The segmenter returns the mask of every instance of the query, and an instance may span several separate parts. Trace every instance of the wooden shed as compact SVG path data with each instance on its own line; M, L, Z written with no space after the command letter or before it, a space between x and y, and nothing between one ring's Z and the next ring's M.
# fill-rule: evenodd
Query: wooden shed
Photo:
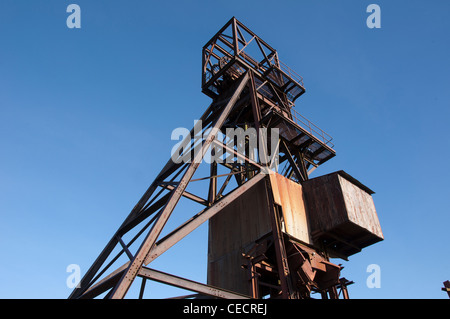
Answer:
M358 252L363 248L383 240L383 236L377 214L372 197L373 191L345 172L340 171L314 178L303 183L303 189L309 217L309 223L313 242L317 245L324 245L327 250L334 257L346 258Z

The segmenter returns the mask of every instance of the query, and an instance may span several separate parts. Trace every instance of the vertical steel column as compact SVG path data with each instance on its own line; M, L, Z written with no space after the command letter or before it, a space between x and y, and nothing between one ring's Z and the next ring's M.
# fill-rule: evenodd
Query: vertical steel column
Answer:
M273 196L271 184L269 178L266 179L266 184L269 206L269 211L271 220L272 228L272 233L274 240L275 251L276 255L278 272L282 290L282 297L285 299L292 299L294 291L292 284L285 246L278 213L273 200Z

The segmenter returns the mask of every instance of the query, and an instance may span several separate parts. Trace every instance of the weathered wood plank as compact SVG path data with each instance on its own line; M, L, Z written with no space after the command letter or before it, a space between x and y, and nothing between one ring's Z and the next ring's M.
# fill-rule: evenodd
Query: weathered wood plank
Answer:
M310 228L313 240L316 244L325 239L329 242L334 242L334 250L341 256L347 257L374 243L383 240L383 236L372 196L373 191L368 188L352 177L343 171L340 171L311 179L303 183L303 189L305 197L306 206L310 222Z

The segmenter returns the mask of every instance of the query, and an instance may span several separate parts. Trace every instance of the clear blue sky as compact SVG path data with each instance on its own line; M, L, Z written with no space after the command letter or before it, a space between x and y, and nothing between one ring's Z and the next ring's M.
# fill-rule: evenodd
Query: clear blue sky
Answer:
M66 265L77 264L86 271L168 159L174 142L169 139L172 129L191 126L211 101L200 91L201 47L234 15L276 49L281 59L304 78L306 93L298 101L296 109L334 137L337 156L315 171L315 176L343 169L376 192L374 198L385 240L351 257L342 274L356 283L348 288L352 298L449 298L440 290L443 281L450 279L450 257L448 245L450 178L449 166L450 74L450 1L225 1L123 1L1 0L0 9L0 298L67 298L71 291L66 285ZM206 281L206 227L202 227L153 266L199 281ZM66 8L71 2L81 6L81 29L68 29ZM381 6L381 29L368 29L366 8L371 2ZM381 268L381 288L366 287L367 267L375 263ZM158 285L154 285L149 297L171 295ZM180 220L186 219L196 211L184 213Z

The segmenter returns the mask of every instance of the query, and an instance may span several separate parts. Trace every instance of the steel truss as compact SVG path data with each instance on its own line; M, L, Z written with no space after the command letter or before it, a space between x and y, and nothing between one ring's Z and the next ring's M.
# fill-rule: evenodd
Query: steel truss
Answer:
M258 182L266 178L272 169L299 183L308 179L308 173L335 155L334 150L309 130L295 123L290 110L293 101L286 90L300 94L305 90L282 72L275 50L263 53L265 59L259 68L239 62L239 71L231 64L213 73L212 59L221 58L213 51L219 48L218 39L230 46L236 51L228 60L238 61L251 41L255 41L262 50L269 46L246 28L245 30L252 38L245 37L240 23L233 18L204 48L204 90L209 90L214 85L217 89L218 81L227 81L226 87L222 83L216 93L209 92L213 100L201 118L203 138L199 139L195 126L178 148L134 207L81 280L78 288L74 289L69 298L94 298L100 296L113 299L124 298L137 277L143 278L139 297L144 294L146 280L153 280L189 290L200 294L221 298L252 298L259 297L257 279L248 281L254 285L254 296L248 296L203 284L152 269L147 266L206 221L221 211ZM271 266L280 282L280 289L284 298L302 298L295 286L294 273L290 271L286 245L293 249L280 230L280 219L276 211L272 210L272 223L271 246L275 254L276 263ZM280 134L274 150L265 140L257 145L258 157L247 145L242 153L237 146L217 137L228 128L249 128L256 128L258 141L265 138L261 133L261 129L279 128ZM182 196L204 206L204 208L164 237L159 236ZM201 165L210 165L210 174L202 179L209 180L209 186L201 197L185 190L192 181L194 174ZM220 149L228 161L221 163L214 162L207 164L203 161L209 150ZM254 274L261 265L253 255L249 254L249 268ZM225 38L221 33L230 26L234 33L233 39ZM267 161L267 157L275 152L280 154L277 163ZM273 77L284 80L283 89L267 78ZM218 165L222 166L229 172L218 176ZM129 260L122 264L116 261L125 254ZM124 236L132 232L136 235L125 243ZM134 254L130 250L130 245L139 246ZM236 186L230 190L230 182L234 177ZM226 177L225 181L219 186L219 177ZM245 63L250 64L249 56L245 56ZM266 90L272 91L269 99ZM346 287L345 283L340 282L340 287Z

